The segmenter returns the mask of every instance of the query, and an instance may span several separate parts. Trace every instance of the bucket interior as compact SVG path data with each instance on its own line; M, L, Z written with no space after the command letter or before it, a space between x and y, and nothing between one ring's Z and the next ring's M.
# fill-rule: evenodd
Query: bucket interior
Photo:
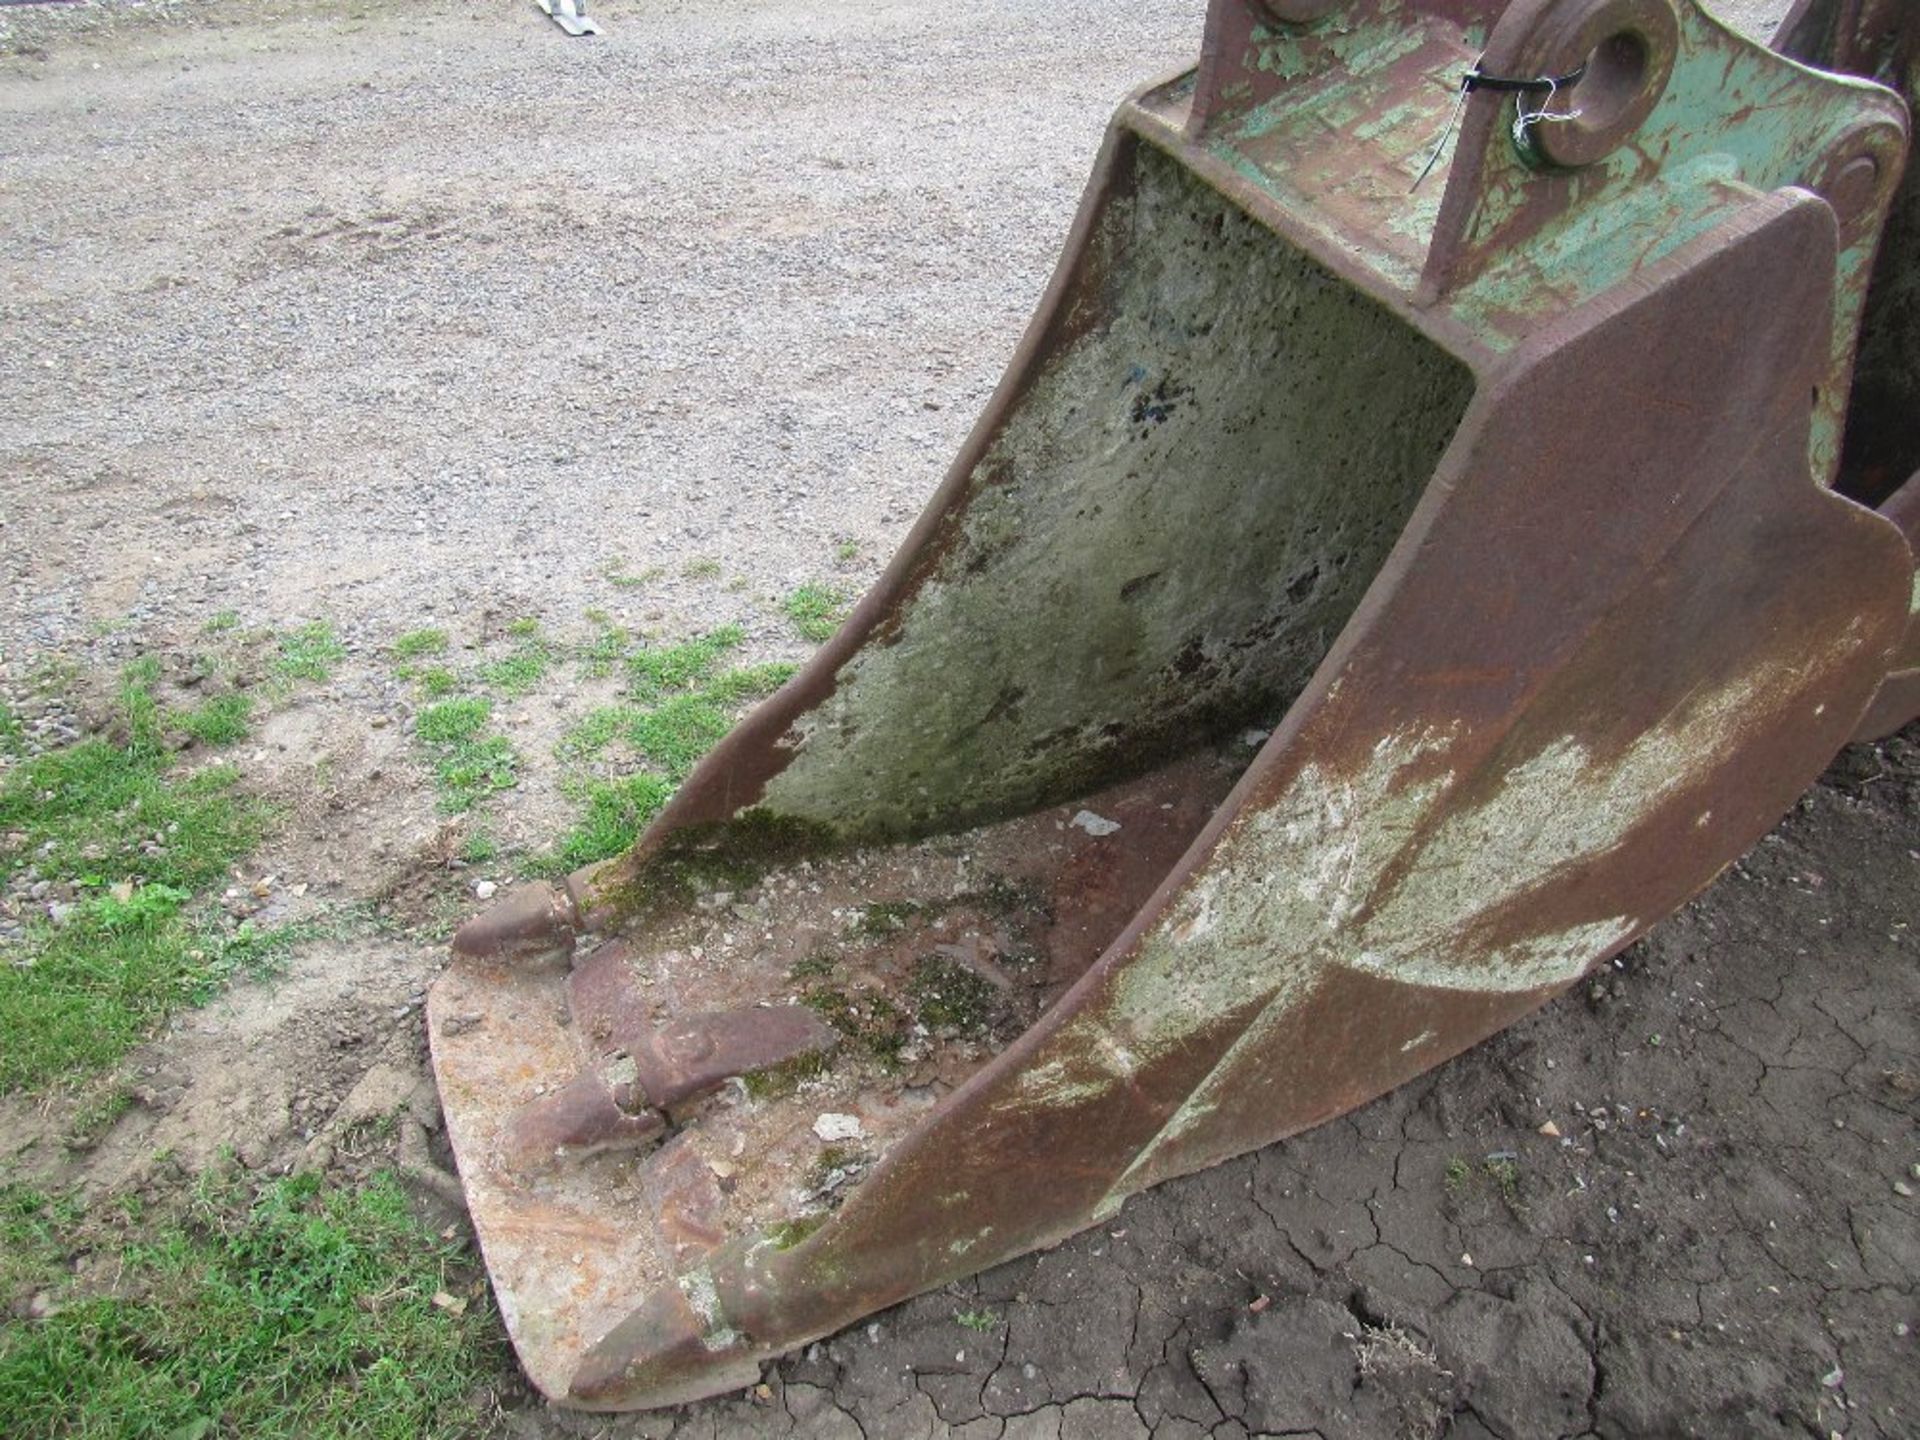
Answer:
M1206 824L1351 617L1421 496L1473 394L1468 368L1254 220L1155 147L1122 134L1111 178L1035 335L918 546L896 561L886 618L836 674L833 692L788 731L789 760L746 823L668 837L637 882L634 920L574 967L625 988L654 1019L802 1004L822 1018L837 1042L761 1065L676 1109L664 1145L577 1155L534 1177L503 1164L515 1112L595 1060L593 1035L565 1015L565 976L449 976L440 1016L513 1011L513 1047L492 1024L435 1025L443 1093L477 1097L465 1117L449 1110L475 1210L524 1357L535 1315L570 1317L542 1343L572 1353L641 1294L728 1237L762 1232L788 1244L825 1220L894 1141L1042 1015L1111 944ZM582 1280L603 1234L608 1285ZM608 1196L632 1215L608 1222Z
M799 722L798 751L766 790L763 807L861 840L918 836L1018 814L1121 780L1247 727L1271 727L1306 683L1381 566L1456 429L1473 390L1467 367L1251 218L1158 148L1123 135L1111 187L1011 393L929 541L905 563L898 610L837 674L833 694Z

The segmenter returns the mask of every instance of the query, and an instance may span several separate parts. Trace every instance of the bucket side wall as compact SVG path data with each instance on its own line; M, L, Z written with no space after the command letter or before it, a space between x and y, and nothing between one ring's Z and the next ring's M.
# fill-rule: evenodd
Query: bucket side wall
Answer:
M909 579L898 608L835 676L833 693L788 733L793 755L763 796L766 809L863 838L925 834L1020 813L1123 778L1239 725L1271 725L1305 684L1391 549L1473 395L1467 368L1257 223L1151 145L1128 140L1109 197L1025 385Z

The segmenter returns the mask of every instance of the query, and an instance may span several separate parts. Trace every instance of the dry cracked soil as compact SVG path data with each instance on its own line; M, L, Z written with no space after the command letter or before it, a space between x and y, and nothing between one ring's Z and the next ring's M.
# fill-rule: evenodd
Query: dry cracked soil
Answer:
M347 651L330 678L276 697L240 762L287 818L227 898L270 921L367 906L395 922L302 945L285 969L183 1014L133 1058L132 1108L85 1146L60 1146L61 1103L0 1101L0 1139L12 1164L97 1191L156 1185L229 1147L262 1172L304 1162L349 1177L393 1157L363 1120L398 1110L433 1122L420 1007L450 924L571 818L554 742L606 689L578 667L500 705L500 724L525 759L518 784L469 818L443 817L407 728L419 698L386 656L397 635L439 625L469 659L498 654L516 617L580 646L610 623L672 638L735 622L754 661L804 655L780 599L810 579L853 591L877 574L979 409L1040 291L1110 108L1134 83L1186 64L1197 48L1200 1L924 4L613 0L599 41L568 43L525 3L114 5L0 12L0 678L15 694L54 657L97 671L139 654L191 651L211 616L232 611L241 635L325 620ZM1776 830L1708 892L1556 1003L1427 1077L1307 1135L1137 1197L1107 1226L897 1308L770 1367L756 1391L656 1415L587 1418L547 1408L501 1371L494 1426L529 1436L1193 1437L1909 1436L1919 1434L1920 978L1913 927L1920 874L1920 730L1844 754ZM43 738L85 729L84 705L27 712ZM467 845L482 824L498 861Z

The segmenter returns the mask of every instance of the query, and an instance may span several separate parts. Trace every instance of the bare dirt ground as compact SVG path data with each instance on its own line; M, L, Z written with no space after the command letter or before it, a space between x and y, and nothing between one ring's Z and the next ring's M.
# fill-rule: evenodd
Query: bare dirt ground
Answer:
M98 669L140 652L193 649L209 616L233 609L245 628L331 621L351 652L331 681L282 701L245 747L243 770L290 813L233 900L276 920L350 903L385 907L394 928L303 946L286 971L187 1014L136 1058L135 1106L91 1148L61 1147L61 1108L0 1101L0 1154L40 1175L101 1190L165 1186L227 1145L262 1170L310 1162L349 1177L390 1157L353 1122L411 1105L430 1120L419 1001L475 881L506 882L511 864L462 868L454 855L475 822L446 822L406 732L415 697L383 653L399 633L435 624L481 655L517 616L584 641L593 608L668 640L735 621L754 660L804 653L777 601L805 579L863 585L898 541L993 384L1045 279L1108 111L1132 84L1191 61L1200 0L1046 4L605 3L599 42L569 43L522 3L297 4L0 13L0 685L14 686L52 654ZM1919 1433L1920 977L1912 928L1920 886L1920 732L1849 752L1751 856L1647 941L1537 1016L1422 1080L1311 1134L1137 1198L1107 1227L904 1306L770 1369L760 1392L648 1417L579 1417L549 1409L501 1374L498 1425L507 1434L977 1436L1899 1436ZM506 854L547 844L570 816L551 743L603 690L570 670L502 711L525 774L482 815Z

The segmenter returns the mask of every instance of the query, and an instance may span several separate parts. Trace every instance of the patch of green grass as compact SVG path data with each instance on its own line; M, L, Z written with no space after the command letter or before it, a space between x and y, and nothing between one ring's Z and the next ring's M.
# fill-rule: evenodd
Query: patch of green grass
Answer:
M551 652L545 644L536 640L518 645L510 655L481 665L477 673L481 682L511 697L523 696L533 691L546 674L552 659Z
M485 1303L436 1306L460 1257L417 1226L397 1180L382 1172L354 1190L325 1189L316 1176L280 1179L252 1193L234 1179L205 1182L183 1214L155 1223L126 1244L122 1296L65 1296L46 1319L0 1331L0 1413L9 1417L10 1434L45 1436L147 1436L191 1440L231 1435L393 1440L474 1433L482 1425L476 1402L491 1363L494 1323ZM67 1248L76 1217L68 1203L19 1187L0 1191L0 1233L23 1240L42 1260Z
M861 544L852 538L841 542L835 547L835 560L841 564L849 564L858 559L861 552Z
M708 633L669 647L640 649L627 659L629 689L636 699L650 701L665 693L687 689L711 675L721 656L744 642L744 631L737 625L726 625Z
M634 720L627 734L633 746L675 781L683 779L697 761L730 730L732 721L727 713L701 695L676 695Z
M423 695L430 699L438 699L453 695L459 688L459 677L452 671L444 667L432 666L423 668L413 677L420 688Z
M482 827L471 832L463 842L460 853L463 861L470 865L484 865L498 858L501 848L490 832Z
M452 745L472 741L480 736L490 722L492 702L482 697L463 697L438 703L421 711L416 722L416 732L423 742L434 745Z
M992 984L965 966L939 956L925 956L917 961L909 977L907 992L913 1004L918 1022L936 1033L945 1032L973 1038L984 1034L988 1028L997 995Z
M629 643L629 635L625 628L614 624L609 619L598 623L599 627L595 637L580 650L578 657L584 672L590 677L596 678L611 674L616 666L625 658Z
M182 1005L202 1002L256 957L253 936L235 936L188 912L193 895L223 880L229 867L259 841L271 816L264 806L239 791L237 771L223 766L177 775L162 739L167 723L152 693L159 662L148 656L125 667L118 696L123 720L112 739L96 737L24 760L0 778L0 877L28 872L67 888L57 913L33 918L0 972L0 1093L43 1086L110 1065ZM216 741L245 729L244 696L214 701L171 721Z
M1504 1158L1491 1158L1484 1163L1484 1171L1509 1207L1518 1204L1520 1198L1519 1189L1520 1172L1516 1161Z
M710 579L719 577L722 572L722 565L718 560L710 557L698 557L684 564L683 573L689 579Z
M97 738L33 757L12 768L0 783L0 830L22 834L24 842L0 851L0 876L9 876L32 862L44 878L72 878L84 885L102 886L126 878L196 890L214 881L260 837L265 817L260 807L236 793L237 773L228 767L213 767L180 779L166 773L164 755L144 743L136 730L133 742L122 746Z
M0 755L16 756L25 752L25 729L11 708L4 701L0 701Z
M815 643L821 643L830 638L838 627L844 611L845 597L834 587L816 582L809 582L800 586L785 598L783 609L803 637Z
M152 688L159 680L160 666L157 657L145 656L126 665L122 671L118 699L130 747L145 752L159 752L163 739L162 712Z
M744 642L744 632L734 624L671 646L645 648L626 657L632 701L597 707L578 720L555 745L561 760L590 760L618 742L630 748L648 768L624 779L575 781L569 792L585 806L585 814L542 864L566 870L621 853L668 800L677 784L731 727L735 707L771 692L790 678L794 667L780 664L756 665L713 674L723 656Z
M416 734L431 756L441 809L448 813L463 813L492 792L513 787L517 782L516 757L509 741L503 736L488 733L492 710L491 701L481 697L463 697L444 700L423 709L416 720Z
M594 708L566 731L556 745L556 754L563 759L582 759L598 754L616 739L626 733L640 717L641 711L626 705L611 705Z
M284 678L323 681L329 677L334 666L346 658L347 653L327 621L315 621L290 632L283 633L278 640L278 656L273 665L274 672Z
M5 1313L13 1303L58 1280L66 1257L62 1238L76 1226L84 1211L73 1197L53 1195L26 1184L0 1181L0 1313Z
M624 561L617 556L607 562L602 571L603 578L617 588L626 589L641 588L661 578L665 573L664 567L655 565L638 572L630 572L626 570Z
M229 632L239 628L240 622L238 611L231 609L224 609L217 612L204 623L203 632L210 634L217 634Z
M1449 1192L1458 1192L1472 1179L1472 1167L1463 1157L1454 1156L1449 1158L1445 1166L1443 1183Z
M244 926L232 933L181 912L183 892L149 884L123 904L105 896L76 906L62 927L38 922L29 928L22 961L0 967L0 1030L9 1040L0 1051L0 1093L39 1088L94 1072L114 1063L179 1008L204 1003L242 972L259 972L301 937Z
M535 617L519 617L508 623L506 630L510 637L525 639L537 636L540 631L540 623Z
M715 704L738 704L770 695L793 677L799 667L785 662L771 662L730 670L716 677L704 687L703 695Z
M981 1333L991 1332L1000 1328L1002 1321L1001 1316L992 1310L956 1310L954 1318L963 1328Z
M64 1143L72 1150L84 1150L96 1144L133 1105L134 1097L130 1086L123 1080L113 1078L93 1089L76 1109L68 1125Z
M253 708L252 699L243 693L233 692L213 697L194 708L174 715L171 722L202 745L214 747L232 745L247 736Z
M73 695L80 687L85 675L78 662L63 654L42 654L30 666L26 676L29 687L38 695Z
M615 779L587 781L577 787L576 794L585 807L583 817L562 838L554 853L555 867L565 872L620 854L630 847L644 826L662 809L673 792L673 784L655 775L640 773Z
M448 650L450 643L448 632L442 628L433 627L417 629L403 634L396 638L390 648L394 657L404 660L417 659L444 654Z

